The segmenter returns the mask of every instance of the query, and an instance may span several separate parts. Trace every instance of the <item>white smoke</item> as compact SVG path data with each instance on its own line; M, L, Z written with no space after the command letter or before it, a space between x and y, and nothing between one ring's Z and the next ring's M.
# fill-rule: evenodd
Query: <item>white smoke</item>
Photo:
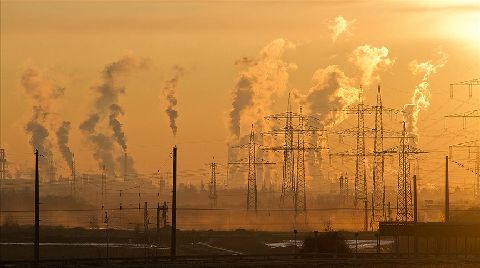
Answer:
M418 137L418 122L419 112L422 110L427 110L430 105L430 85L429 80L431 75L437 73L439 68L445 66L448 61L448 55L442 51L437 52L438 59L434 61L430 60L423 62L419 62L415 59L410 63L410 67L412 74L423 74L422 80L415 88L409 104L404 105L403 109L404 115L404 120L406 123L407 132L413 136Z
M355 19L349 21L347 20L342 16L337 16L337 17L328 21L328 27L331 31L331 37L334 42L343 34L346 35L351 35L351 33L350 29L356 21Z
M376 80L380 78L375 74L378 70L383 69L390 67L394 64L395 60L388 57L389 51L386 47L376 47L366 44L356 48L353 52L350 60L362 71L361 82L362 85L369 85Z

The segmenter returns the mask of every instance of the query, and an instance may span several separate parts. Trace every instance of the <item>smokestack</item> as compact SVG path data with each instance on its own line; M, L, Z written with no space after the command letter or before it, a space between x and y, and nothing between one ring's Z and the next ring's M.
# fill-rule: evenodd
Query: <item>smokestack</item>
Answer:
M127 167L128 163L127 153L125 150L124 155L124 182L128 181L127 180L127 171L128 171Z
M449 222L449 194L448 175L448 156L446 156L445 161L446 159L445 166L446 164L445 175L445 221L446 223Z
M171 259L175 261L176 255L176 188L177 158L177 146L173 147L173 161L172 182L172 220L171 239Z
M418 210L417 199L417 176L415 175L413 175L413 179L414 193L414 222L417 223L418 218L418 213L417 208Z

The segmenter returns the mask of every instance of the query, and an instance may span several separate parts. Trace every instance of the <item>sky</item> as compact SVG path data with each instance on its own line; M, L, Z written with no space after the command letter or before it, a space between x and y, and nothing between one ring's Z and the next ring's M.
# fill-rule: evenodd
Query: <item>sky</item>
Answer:
M75 153L77 172L99 172L98 156L107 152L101 148L96 152L92 137L103 133L112 147L113 162L124 154L119 141L123 139L137 172L145 175L169 169L171 146L178 145L180 169L197 171L198 175L190 177L193 182L207 179L202 176L212 158L226 164L230 145L240 142L232 131L231 117L239 82L245 77L256 83L254 106L240 112L240 137L248 135L251 125L270 113L285 111L289 91L294 95L294 110L303 99L307 114L312 109L305 100L329 65L338 67L348 78L348 86L363 86L366 102L374 104L377 85L381 84L384 105L398 110L411 101L415 90L425 79L425 71L414 68L423 62L436 69L428 75L429 105L423 105L418 114L418 146L431 152L421 160L426 184L438 182L442 176L440 170L449 145L479 138L480 123L474 119L465 131L460 121L448 120L448 130L444 129L444 115L469 111L480 107L480 88L475 88L472 99L465 88L456 88L453 100L449 96L449 84L480 77L480 1L112 1L7 1L1 0L1 146L5 148L11 169L32 168L33 162L32 133L27 131L29 122L39 120L47 130L52 154L61 174L68 176L70 170L62 155L56 132L65 120L70 122L68 149ZM94 113L102 118L94 132L83 131L80 127ZM377 62L363 62L354 53L367 53L362 47L381 55ZM120 139L112 138L115 134L112 124L112 103L120 107L114 117L123 134ZM172 133L170 118L165 111L169 107L178 112L176 136ZM99 95L107 86L114 91L103 93L114 99L102 104ZM341 122L331 129L353 126L355 121ZM399 120L386 122L386 126L400 130ZM331 151L340 151L347 146L332 144ZM328 111L330 103L322 103L323 107ZM122 164L115 161L116 170Z

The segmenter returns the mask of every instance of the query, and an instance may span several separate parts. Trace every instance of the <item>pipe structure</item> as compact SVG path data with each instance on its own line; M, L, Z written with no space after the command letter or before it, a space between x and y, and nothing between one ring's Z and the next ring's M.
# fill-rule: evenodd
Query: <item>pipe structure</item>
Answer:
M177 161L177 146L173 147L173 158L172 185L172 219L171 238L171 259L175 261L176 255L176 191Z
M445 163L446 167L445 172L445 222L449 222L449 184L448 179L449 181L448 175L449 177L448 166L448 156L446 156L446 160Z

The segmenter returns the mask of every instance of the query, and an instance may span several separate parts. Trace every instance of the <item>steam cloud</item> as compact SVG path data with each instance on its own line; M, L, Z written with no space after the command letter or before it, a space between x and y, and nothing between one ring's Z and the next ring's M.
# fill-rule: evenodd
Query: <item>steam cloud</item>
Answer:
M50 128L53 128L55 124L54 114L56 110L57 100L63 96L65 89L54 85L46 75L41 71L33 67L30 67L23 72L21 76L21 84L27 97L31 103L32 109L32 116L25 126L25 130L30 136L30 143L34 149L38 149L39 153L45 156L41 161L44 162L47 158L52 165L53 161L52 141L53 137L50 136ZM67 142L62 144L68 149L68 132L67 134ZM61 150L65 148L60 148Z
M410 67L412 74L423 74L422 81L415 88L409 104L404 105L403 111L404 113L404 120L406 123L407 132L417 137L418 135L418 128L417 123L420 110L426 110L430 105L430 85L429 80L431 75L437 73L439 68L445 66L448 60L448 55L440 50L437 54L439 58L435 61L430 60L423 62L419 62L415 60L410 63Z
M70 122L66 121L63 121L59 128L58 128L56 132L57 142L58 147L65 161L70 166L73 160L73 154L68 144L69 144L69 134L71 127Z
M94 151L93 156L98 162L100 168L104 167L112 174L115 168L114 145L115 141L121 147L123 151L126 151L127 145L125 134L118 116L125 114L119 103L119 97L125 93L125 89L123 83L125 78L129 76L134 71L146 69L149 63L145 60L126 56L118 60L106 65L102 73L102 80L100 84L93 87L96 96L93 108L89 116L78 126L92 146ZM108 128L110 133L104 133Z
M379 76L374 76L374 73L378 70L382 68L386 68L392 66L396 60L388 58L389 51L385 46L379 47L374 47L370 45L366 44L358 47L354 50L351 57L351 61L361 69L363 73L361 79L361 85L367 85L371 84L373 79L377 80Z
M296 69L296 65L292 63L288 63L282 60L282 57L287 50L296 48L294 44L284 39L277 39L263 47L255 59L242 58L241 62L249 67L240 73L237 79L233 92L233 96L232 109L229 114L229 128L231 135L231 139L238 140L242 134L243 130L245 135L250 132L250 125L253 123L261 127L261 122L264 116L271 112L271 105L275 95L285 91L287 87L289 72Z
M357 21L355 20L348 21L345 18L341 16L337 16L335 19L329 20L328 24L328 28L330 29L332 33L331 37L334 42L343 34L351 34L349 30L350 27Z
M175 137L177 132L177 127L176 120L178 116L178 111L176 110L176 106L178 102L176 96L176 92L178 84L179 79L184 75L185 71L183 67L179 66L173 66L174 74L172 78L166 81L162 91L164 95L167 102L167 107L165 111L169 119L171 131Z

